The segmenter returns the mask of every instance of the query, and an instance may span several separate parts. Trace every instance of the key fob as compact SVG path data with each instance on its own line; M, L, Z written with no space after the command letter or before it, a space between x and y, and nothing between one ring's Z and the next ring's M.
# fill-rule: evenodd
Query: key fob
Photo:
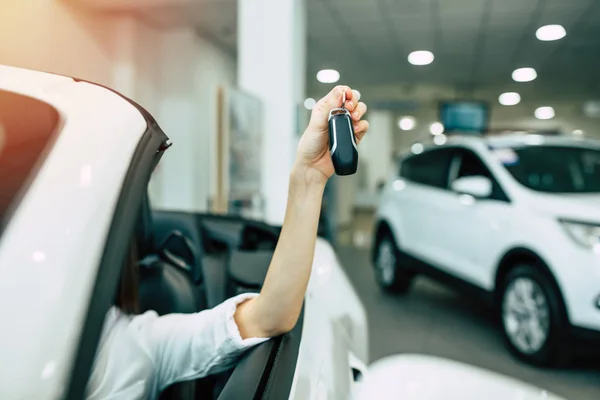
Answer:
M352 121L349 111L343 107L331 110L328 117L329 123L329 147L334 169L336 174L342 176L355 174L358 166L358 155Z

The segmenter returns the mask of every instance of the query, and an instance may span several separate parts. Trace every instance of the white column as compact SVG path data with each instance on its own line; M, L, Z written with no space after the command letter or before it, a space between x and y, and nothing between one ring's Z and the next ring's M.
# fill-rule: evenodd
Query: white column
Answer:
M238 2L238 84L240 88L258 96L264 103L264 126L262 180L263 195L266 201L266 218L268 222L278 224L283 222L286 207L289 176L293 162L298 139L296 132L297 107L303 102L305 87L305 41L306 33L304 0L244 0Z
M387 180L393 167L393 157L394 147L393 145L394 123L392 112L375 110L368 113L368 118L370 125L369 132L361 142L359 150L359 155L361 162L366 168L366 188L361 188L363 193L368 196L373 196L376 192L377 183L382 180Z

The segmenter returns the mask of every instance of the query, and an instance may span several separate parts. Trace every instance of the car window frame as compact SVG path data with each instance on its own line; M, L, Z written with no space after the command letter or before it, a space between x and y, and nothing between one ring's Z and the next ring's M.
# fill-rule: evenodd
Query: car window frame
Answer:
M458 174L462 165L463 159L466 154L468 154L476 158L487 171L489 175L488 177L491 181L494 189L492 195L486 198L479 200L492 200L511 203L511 201L506 191L501 184L484 158L480 156L477 152L469 148L456 146L458 147L454 147L455 152L451 162L450 174L448 180L448 187L451 191L451 185L454 180L458 179Z
M139 214L139 210L147 193L151 174L164 152L170 145L169 139L149 113L132 100L109 88L91 82L74 79L75 81L89 83L109 90L123 98L139 110L146 121L147 127L140 140L128 168L111 222L93 288L89 299L82 329L71 366L65 399L70 400L79 400L84 398L100 338L106 315L113 303L131 238L134 233Z

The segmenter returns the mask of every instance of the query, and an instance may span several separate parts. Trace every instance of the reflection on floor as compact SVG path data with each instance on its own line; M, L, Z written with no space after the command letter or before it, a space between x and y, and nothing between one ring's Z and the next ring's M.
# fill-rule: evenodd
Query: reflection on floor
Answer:
M383 294L374 282L367 249L372 227L368 214L357 216L356 228L339 235L340 247L338 251L341 260L366 307L370 324L370 340L372 361L388 355L400 353L420 353L441 356L496 371L520 379L572 400L600 400L600 364L589 366L589 362L581 361L568 370L544 370L526 365L513 358L504 347L501 336L488 310L482 308L473 301L424 278L418 278L411 292L406 297ZM358 248L351 245L358 237Z

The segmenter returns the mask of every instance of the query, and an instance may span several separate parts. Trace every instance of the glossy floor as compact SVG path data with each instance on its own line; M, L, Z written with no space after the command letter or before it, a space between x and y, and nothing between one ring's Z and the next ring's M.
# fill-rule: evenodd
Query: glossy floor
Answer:
M544 370L527 365L513 358L504 347L500 333L494 323L489 311L469 299L426 279L418 279L408 296L395 296L382 293L374 282L367 251L347 245L340 245L338 250L340 258L365 305L370 325L370 340L372 361L390 354L405 353L424 353L448 358L496 371L536 385L571 400L600 400L600 359L578 360L572 368L560 370Z

